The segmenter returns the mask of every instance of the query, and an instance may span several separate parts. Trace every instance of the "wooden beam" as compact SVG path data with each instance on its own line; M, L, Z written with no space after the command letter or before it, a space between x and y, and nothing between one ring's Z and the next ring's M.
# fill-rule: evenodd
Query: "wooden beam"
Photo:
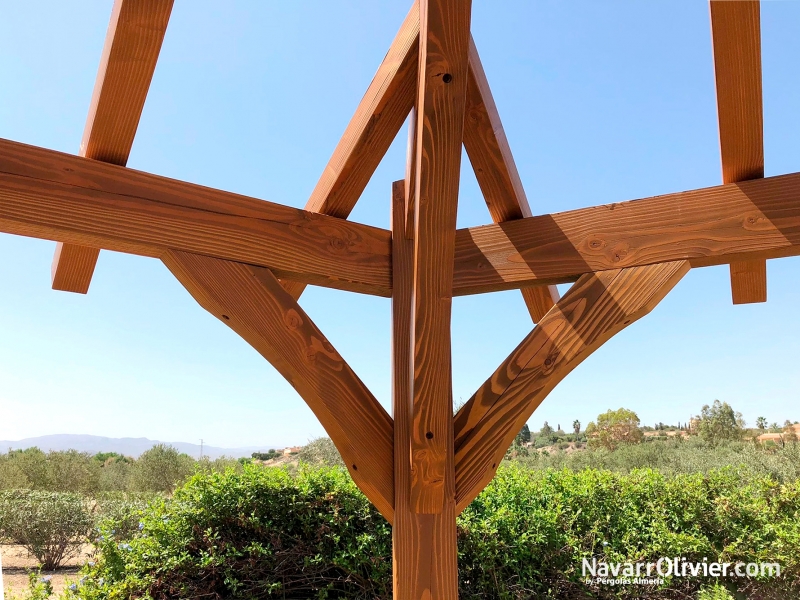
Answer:
M456 460L456 509L459 513L471 502L492 478L509 445L522 427L549 392L580 363L614 335L649 312L677 283L690 268L686 260L670 263L610 271L582 276L578 281L457 413L455 420Z
M497 223L533 216L531 211L493 96L475 44L471 37L469 51L469 79L467 89L467 104L464 134L464 145L493 220ZM534 323L538 322L560 297L557 288L553 285L522 288L522 295Z
M121 167L0 139L0 232L36 237L160 258L168 248L272 268L281 277L340 289L391 296L391 239L388 231L302 210L139 172Z
M800 255L800 174L790 174L633 201L599 206L457 231L453 295L481 293L538 284L564 283L574 281L583 273L688 259L693 267L728 264L733 262Z
M399 600L442 597L437 592L443 585L438 579L442 574L446 577L457 569L455 558L457 553L454 503L448 503L442 513L433 515L416 513L411 506L411 434L413 423L413 414L411 356L411 337L414 252L413 236L407 236L404 230L406 225L406 201L405 182L401 180L393 184L392 222L393 240L393 290L392 307L393 329L393 406L395 455L395 516L393 524L393 557L394 599ZM432 569L440 560L448 559L452 562L444 568Z
M269 270L182 252L170 251L162 257L165 264L203 308L222 321L250 344L276 368L298 392L315 414L339 450L355 482L388 521L392 522L394 514L393 453L393 425L390 417L340 355Z
M722 166L723 184L764 177L763 121L760 24L760 5L758 1L744 0L735 2L712 0L710 6ZM766 259L735 262L730 265L732 295L734 304L766 302Z
M172 10L173 0L115 0L103 50L79 154L84 157L124 166L127 162ZM96 248L58 242L52 265L52 288L58 290L87 294L99 252Z
M309 211L344 218L348 217L413 107L415 101L419 38L419 5L415 1L346 129L305 207ZM299 298L305 287L301 282L282 282L294 298Z
M453 502L452 471L453 456L450 328L453 256L468 69L468 55L471 0L420 0L420 39L414 156L415 164L414 303L412 331L413 349L413 375L412 476L411 505L416 513L439 514L450 510L447 506Z

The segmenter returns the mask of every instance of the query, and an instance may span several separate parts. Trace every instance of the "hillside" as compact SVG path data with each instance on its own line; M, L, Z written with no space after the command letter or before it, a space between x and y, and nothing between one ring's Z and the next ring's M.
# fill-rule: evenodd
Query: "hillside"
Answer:
M93 454L100 452L115 452L128 456L137 457L156 444L162 443L173 446L178 450L195 458L200 457L200 445L183 442L163 442L146 438L114 438L90 435L57 434L28 438L14 441L0 440L0 452L6 452L10 449L24 449L32 447L37 447L44 451L54 450L59 451L72 449ZM203 445L203 455L213 459L225 456L237 458L242 457L248 457L254 452L265 451L279 446L267 444L261 446L230 448L225 448Z

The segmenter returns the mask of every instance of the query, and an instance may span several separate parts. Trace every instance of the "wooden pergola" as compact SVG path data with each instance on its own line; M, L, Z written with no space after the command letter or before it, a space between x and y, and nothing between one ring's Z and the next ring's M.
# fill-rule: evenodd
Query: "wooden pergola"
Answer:
M419 0L412 7L303 210L136 171L125 168L174 0L115 0L79 156L0 139L0 232L58 241L52 268L53 289L87 293L100 248L161 259L199 304L245 339L295 387L333 439L357 485L393 526L395 598L457 598L456 516L489 483L513 438L545 397L570 371L608 339L650 311L692 267L729 264L734 304L766 301L766 259L800 254L800 173L764 178L759 4L755 1L710 2L722 164L721 186L534 217L513 160L470 29L471 0ZM393 298L393 416L389 415L297 303L307 284ZM453 417L450 330L451 297L519 288L536 327ZM405 178L393 184L391 232L346 220L409 113L410 128ZM456 230L456 215L462 143L466 150L495 224ZM554 285L573 283L561 299Z

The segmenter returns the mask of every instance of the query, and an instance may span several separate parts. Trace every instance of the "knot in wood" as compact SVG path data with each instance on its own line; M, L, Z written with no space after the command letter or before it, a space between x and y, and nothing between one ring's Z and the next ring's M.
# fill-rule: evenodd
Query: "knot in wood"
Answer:
M341 251L347 248L347 244L345 240L338 236L329 238L329 246L335 251Z
M588 246L590 250L601 250L605 245L604 241L599 238L593 238L588 241Z
M612 252L611 260L616 263L623 261L627 257L629 250L628 246L625 243L614 248Z
M553 350L545 359L543 365L543 373L549 373L555 368L559 354L558 350Z
M303 321L301 317L296 310L290 310L285 313L284 319L285 323L289 328L293 329L297 329L302 325Z

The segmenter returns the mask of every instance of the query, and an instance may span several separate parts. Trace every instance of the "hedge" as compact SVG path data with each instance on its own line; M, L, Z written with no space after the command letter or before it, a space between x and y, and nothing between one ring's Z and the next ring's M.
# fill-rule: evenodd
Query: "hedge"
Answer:
M460 597L469 599L578 598L668 598L725 597L724 586L753 598L797 598L800 586L800 482L778 483L768 477L743 482L732 469L671 477L646 469L623 475L606 471L533 471L511 465L502 468L487 489L458 517ZM99 543L98 561L85 569L84 578L74 594L83 599L174 598L391 598L391 528L360 493L344 470L337 468L304 468L294 475L280 469L246 466L244 471L195 475L169 499L157 500L146 510L139 533L124 543L105 530ZM710 578L667 578L661 586L611 586L586 583L580 569L584 558L616 562L655 561L662 556L723 562L779 562L782 576L717 580Z

